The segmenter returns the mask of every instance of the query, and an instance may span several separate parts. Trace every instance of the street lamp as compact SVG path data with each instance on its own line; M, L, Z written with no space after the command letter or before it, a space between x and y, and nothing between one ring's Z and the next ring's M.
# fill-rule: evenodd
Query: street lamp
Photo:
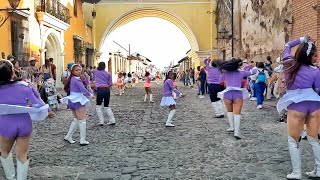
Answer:
M8 0L9 4L10 4L11 8L0 9L0 11L14 12L14 11L18 10L22 11L20 10L25 10L29 11L31 9L29 8L16 8L19 6L20 0ZM1 13L0 16L0 27L2 27L6 21L7 21L10 16L9 12L6 18L5 16L5 18L1 16Z

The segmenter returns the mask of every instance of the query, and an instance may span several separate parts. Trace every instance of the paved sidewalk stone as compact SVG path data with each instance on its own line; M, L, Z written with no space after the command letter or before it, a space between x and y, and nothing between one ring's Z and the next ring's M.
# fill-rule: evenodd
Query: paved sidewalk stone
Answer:
M277 123L278 115L275 108L276 100L266 101L263 110L256 110L256 102L246 101L241 118L241 132L243 139L235 140L232 133L227 133L228 123L226 117L221 119L215 119L208 95L202 100L196 94L198 89L187 87L178 88L188 96L177 100L177 112L173 120L174 128L166 128L165 124L168 114L168 108L160 108L162 85L153 84L154 103L143 102L144 92L143 85L141 82L137 87L126 90L124 95L118 96L114 87L112 91L110 106L113 111L117 124L111 127L106 125L102 127L98 126L98 120L96 115L94 102L88 113L87 124L87 140L91 143L87 146L79 146L79 131L77 130L73 138L78 142L70 144L63 140L73 119L70 110L61 110L56 113L57 117L35 124L30 149L30 166L29 179L45 180L50 179L79 179L150 180L174 179L183 180L192 179L251 180L276 180L285 179L287 174L291 172L291 164L287 146L287 137L286 124ZM312 171L314 162L311 149L307 141L302 141L300 146L302 150L302 172ZM0 180L4 179L4 173L1 166L0 171Z

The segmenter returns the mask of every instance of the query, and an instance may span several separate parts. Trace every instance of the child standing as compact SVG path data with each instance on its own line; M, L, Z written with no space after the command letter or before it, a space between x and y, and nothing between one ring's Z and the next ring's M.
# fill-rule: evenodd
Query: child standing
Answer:
M145 74L145 81L144 85L146 93L144 98L144 102L146 102L148 94L150 94L150 102L153 103L154 101L153 102L153 97L151 89L151 82L150 73L147 71Z
M68 132L64 139L65 140L72 144L76 142L71 138L74 133L77 127L77 125L79 126L80 134L80 145L85 146L83 145L88 145L89 143L86 139L86 107L84 106L89 106L90 102L87 97L89 97L94 98L93 94L90 93L85 87L81 79L80 78L82 71L82 67L78 64L74 64L71 69L71 74L68 79L65 85L65 89L70 89L70 95L62 99L62 104L67 104L69 108L70 108L74 117L74 121L71 124Z
M124 83L123 80L122 73L118 73L117 86L119 91L119 95L121 96L123 92L123 87Z
M160 105L162 107L167 106L165 107L169 107L170 112L169 113L168 118L166 122L166 127L174 127L173 123L172 125L172 120L176 112L176 103L173 98L172 95L172 91L173 91L181 96L185 96L183 94L176 89L174 88L172 79L174 78L173 72L171 71L169 71L166 77L166 78L163 89L163 96Z

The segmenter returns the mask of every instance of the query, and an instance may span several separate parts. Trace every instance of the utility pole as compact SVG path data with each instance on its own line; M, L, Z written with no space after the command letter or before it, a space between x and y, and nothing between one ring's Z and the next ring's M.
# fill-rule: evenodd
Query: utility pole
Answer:
M131 59L129 59L129 71L131 74L131 63L132 65ZM128 54L129 52L129 58L131 54L130 45L129 43L129 49Z
M233 58L234 56L234 0L231 0L231 52Z

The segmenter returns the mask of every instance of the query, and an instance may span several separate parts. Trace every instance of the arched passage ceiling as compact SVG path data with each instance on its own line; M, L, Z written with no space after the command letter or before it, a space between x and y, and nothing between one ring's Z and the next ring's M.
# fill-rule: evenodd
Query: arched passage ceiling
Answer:
M105 31L100 42L100 44L99 48L102 48L103 44L105 40L111 32L112 32L117 28L130 22L137 19L145 17L154 17L161 18L173 23L174 24L185 34L193 50L199 50L199 46L197 40L192 31L187 24L177 17L163 10L155 8L139 8L128 12L116 19L109 26Z

